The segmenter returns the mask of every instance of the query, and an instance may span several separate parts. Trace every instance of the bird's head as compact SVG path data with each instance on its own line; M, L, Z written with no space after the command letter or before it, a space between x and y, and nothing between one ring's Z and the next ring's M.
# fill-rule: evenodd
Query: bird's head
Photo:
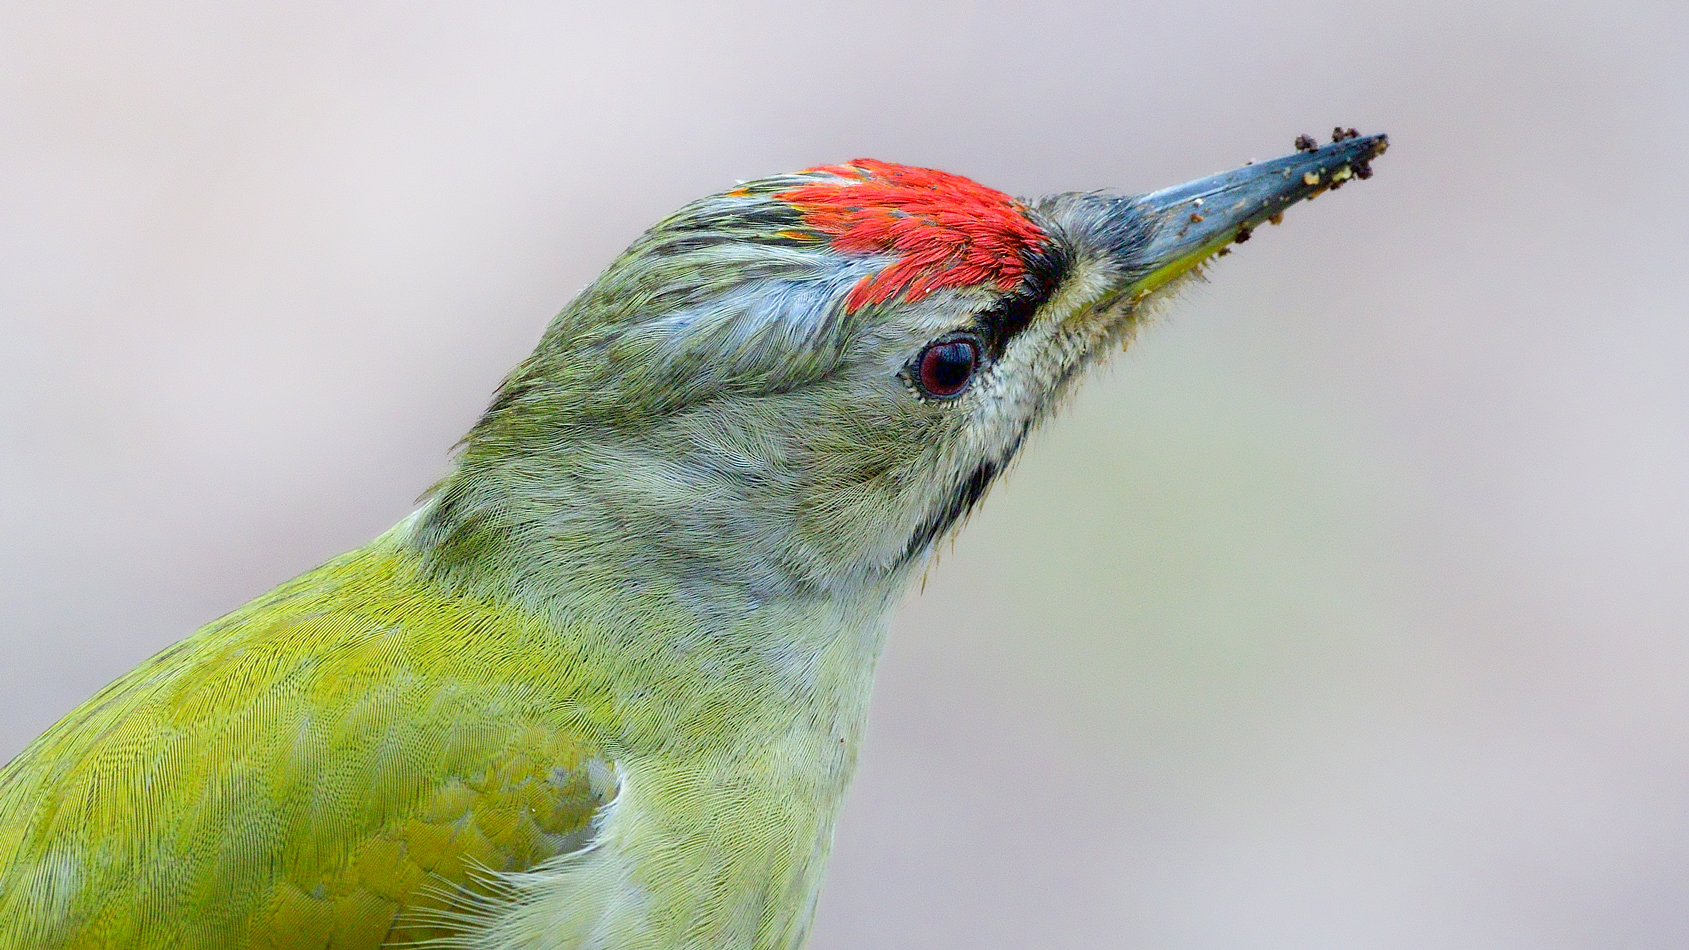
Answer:
M494 564L542 584L547 574L628 576L755 605L765 597L890 589L967 514L1088 367L1122 344L1152 301L1223 249L1296 201L1365 173L1386 140L1354 137L1144 196L1067 193L1025 202L948 173L863 160L753 181L693 202L647 231L559 315L465 440L457 469L436 491L425 537L444 564Z

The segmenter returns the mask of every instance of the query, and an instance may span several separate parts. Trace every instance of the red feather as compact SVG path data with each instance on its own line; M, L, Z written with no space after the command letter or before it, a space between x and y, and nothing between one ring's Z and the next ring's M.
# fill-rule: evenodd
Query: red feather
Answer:
M1003 291L1012 290L1026 274L1028 255L1049 243L1049 237L1027 217L1025 206L1010 196L950 173L859 158L847 164L809 169L838 177L800 186L775 195L802 212L804 225L844 253L889 255L897 258L891 265L859 282L846 299L847 312L899 297L912 303L940 289L991 284Z

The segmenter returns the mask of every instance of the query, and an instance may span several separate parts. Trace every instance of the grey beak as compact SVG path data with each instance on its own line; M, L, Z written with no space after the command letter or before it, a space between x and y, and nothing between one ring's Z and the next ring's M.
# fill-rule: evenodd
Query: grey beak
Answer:
M1228 243L1246 241L1254 228L1280 214L1293 203L1339 187L1351 179L1371 177L1370 161L1385 152L1389 141L1384 134L1350 138L1146 194L1131 200L1143 225L1147 225L1148 241L1134 254L1137 273L1143 274L1138 289L1151 290L1180 274Z
M1246 241L1255 227L1276 217L1294 203L1371 175L1370 162L1388 148L1386 135L1344 137L1320 147L1305 137L1297 141L1297 153L1137 196L1112 196L1093 193L1050 196L1039 203L1040 210L1051 216L1074 241L1115 262L1121 281L1119 291L1139 299L1186 273L1230 243Z

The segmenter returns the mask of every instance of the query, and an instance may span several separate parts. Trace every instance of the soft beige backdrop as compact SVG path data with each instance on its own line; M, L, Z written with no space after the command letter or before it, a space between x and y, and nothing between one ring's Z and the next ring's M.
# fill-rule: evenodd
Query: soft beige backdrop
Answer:
M1143 190L1285 151L1295 133L1345 124L1393 136L1376 178L1299 209L1230 259L1047 431L902 613L885 664L862 776L842 826L815 948L1664 948L1689 946L1689 10L1666 2L1121 2L813 4L12 3L0 9L0 759L118 673L222 611L382 529L407 511L500 378L559 307L643 227L686 200L748 177L864 155L937 166L1019 193L1106 186Z

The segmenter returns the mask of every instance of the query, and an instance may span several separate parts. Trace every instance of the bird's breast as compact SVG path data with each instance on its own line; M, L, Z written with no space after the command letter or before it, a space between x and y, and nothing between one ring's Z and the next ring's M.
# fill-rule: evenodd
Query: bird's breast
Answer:
M714 950L793 950L802 944L812 919L837 819L855 762L854 739L808 728L795 728L783 735L707 757L633 759L619 764L620 789L589 852L528 877L522 887L527 893L497 929L511 938L503 945L541 948L694 948Z

